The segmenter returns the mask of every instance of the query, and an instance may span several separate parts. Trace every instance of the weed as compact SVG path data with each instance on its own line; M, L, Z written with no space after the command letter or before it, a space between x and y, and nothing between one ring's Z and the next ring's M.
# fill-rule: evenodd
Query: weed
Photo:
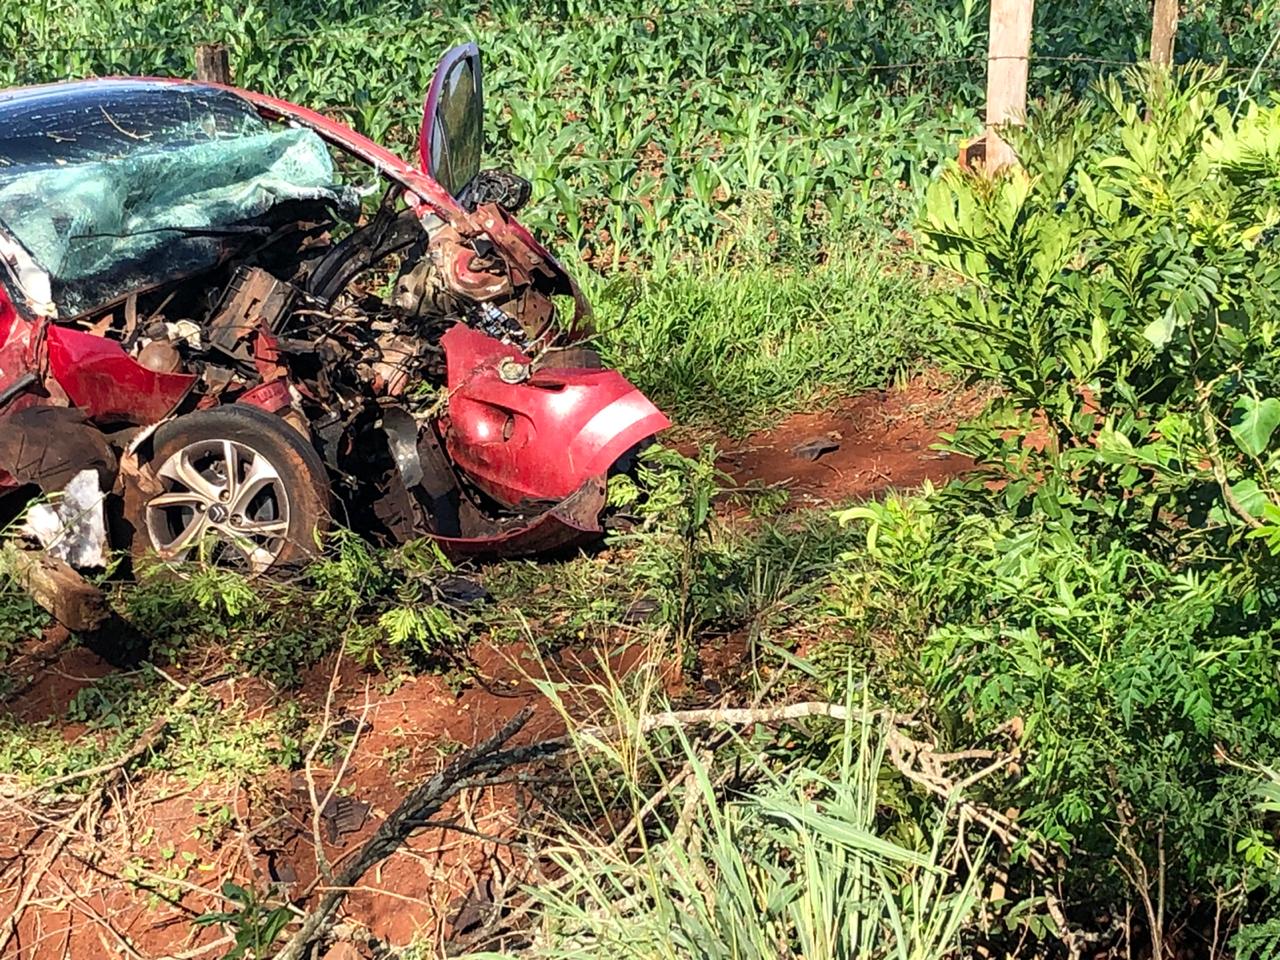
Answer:
M63 738L54 719L23 724L9 715L0 715L0 773L16 775L30 784L92 768L125 753L147 727L171 708L172 688L167 680L146 668L133 674L111 674L81 689L69 703L65 719L85 725L87 732L68 744ZM290 767L300 759L299 738L305 725L296 703L286 703L267 713L251 714L242 702L224 704L206 691L195 691L184 710L169 717L169 732L165 749L146 758L144 769L164 770L192 781L259 775L276 766Z
M540 851L566 880L529 891L541 908L542 930L529 957L718 957L769 958L813 957L928 960L953 955L977 901L982 850L967 851L977 869L953 885L947 873L964 840L954 834L943 811L930 811L915 845L901 844L885 836L883 740L875 724L850 720L837 733L835 750L819 745L813 758L807 732L800 730L723 743L712 753L679 732L642 734L637 723L650 706L612 685L599 691L611 715L605 727L627 731L618 742L587 736L579 753L581 803L628 811L634 820L607 818L615 829L634 830L634 841L620 849L612 834L564 820L555 831L565 838ZM658 790L668 799L655 809L651 800ZM579 726L569 719L571 736Z
M293 911L286 905L271 907L267 901L252 890L228 881L222 885L222 896L237 906L236 910L202 914L193 921L196 926L220 925L234 933L234 946L225 956L225 960L240 960L247 957L255 958L266 956L270 949L293 918Z
M0 580L0 664L6 664L19 642L35 637L53 621L20 586L5 574Z

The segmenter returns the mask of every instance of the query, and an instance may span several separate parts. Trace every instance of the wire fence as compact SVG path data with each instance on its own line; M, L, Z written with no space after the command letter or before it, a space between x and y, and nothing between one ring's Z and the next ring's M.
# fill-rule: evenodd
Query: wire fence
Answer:
M914 72L955 71L960 67L977 68L1003 59L1068 68L1079 66L1097 68L1098 72L1127 70L1141 62L1134 58L1097 56L1081 53L1060 54L1032 53L1024 56L979 54L873 62L853 60L798 69L780 69L789 78L846 75L873 76ZM566 31L583 27L755 14L786 10L837 9L852 13L857 9L856 0L743 0L733 3L688 5L595 15L520 17L521 23L550 26ZM35 39L14 51L12 63L20 67L42 57L69 55L93 59L110 71L115 58L132 54L166 53L170 63L186 61L198 45L228 43L235 52L237 41L209 28L203 32L194 28L189 42L180 47L169 41L133 41L51 44ZM387 30L359 27L326 27L312 32L254 36L250 43L252 50L280 50L289 47L340 42L367 43L386 40ZM1253 79L1280 71L1280 64L1268 64L1266 54L1260 62L1248 65L1225 62L1214 65L1225 73ZM717 138L709 138L700 146L665 155L663 159L699 161L725 148ZM832 143L831 134L789 136L775 126L774 142L787 148ZM576 166L642 164L645 158L633 155L614 157L564 157ZM392 97L377 100L376 109L390 112L420 109L421 99ZM469 15L476 22L501 21L516 8L498 6ZM353 104L333 103L325 107L335 113L349 113L360 109ZM981 81L971 81L965 89L978 87ZM33 34L47 34L48 30L36 28ZM923 88L898 93L926 92ZM856 133L846 139L858 140Z
M1123 68L1141 64L1142 60L1101 57L1078 54L1056 55L1031 53L1027 55L977 55L888 62L855 62L816 69L790 71L795 75L817 76L833 73L868 73L893 72L914 69L930 70L1011 60L1066 65L1074 64ZM30 61L34 55L53 54L78 54L108 60L108 54L174 52L173 43L144 43L122 42L114 44L43 45L30 44L13 53L15 61L22 63ZM324 43L340 38L358 41L382 39L386 36L369 30L355 31L321 31L314 34L258 37L251 42L255 48L264 49ZM1226 62L1208 64L1229 73L1251 74L1258 69L1258 65L1237 65ZM191 48L225 42L218 38L207 40L192 40ZM1261 64L1264 74L1280 70L1280 65Z

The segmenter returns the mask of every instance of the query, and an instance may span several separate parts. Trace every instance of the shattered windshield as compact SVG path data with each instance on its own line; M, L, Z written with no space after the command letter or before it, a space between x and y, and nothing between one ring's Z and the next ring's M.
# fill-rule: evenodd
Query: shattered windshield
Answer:
M241 97L213 88L148 81L88 81L0 94L0 227L14 237L50 276L59 315L72 318L131 293L214 267L246 239L260 233L280 205L301 200L349 208L354 198L340 184L325 143L311 130L270 126Z

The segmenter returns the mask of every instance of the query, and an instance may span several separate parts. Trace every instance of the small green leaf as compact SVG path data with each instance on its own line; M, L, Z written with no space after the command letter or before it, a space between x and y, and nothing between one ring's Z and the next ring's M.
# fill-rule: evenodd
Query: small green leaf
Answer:
M1230 485L1231 493L1241 508L1252 516L1259 516L1268 502L1268 498L1264 490L1260 488L1256 482L1250 479L1245 479Z
M1171 338L1176 327L1176 317L1174 312L1171 308L1164 311L1161 316L1149 323L1143 330L1143 335L1158 351L1163 350Z

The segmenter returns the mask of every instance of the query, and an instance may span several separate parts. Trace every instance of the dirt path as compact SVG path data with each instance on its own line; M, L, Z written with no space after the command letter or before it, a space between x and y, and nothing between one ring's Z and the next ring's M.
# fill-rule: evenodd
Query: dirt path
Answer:
M753 434L744 441L719 440L720 455L716 464L741 487L756 485L786 489L790 495L790 509L814 508L871 497L890 489L913 488L926 481L943 482L968 470L973 464L966 458L934 450L942 434L954 429L960 419L977 413L984 401L978 391L959 389L935 372L925 372L899 386L842 400L828 409L791 415L773 429ZM798 453L797 447L832 447L812 460Z

